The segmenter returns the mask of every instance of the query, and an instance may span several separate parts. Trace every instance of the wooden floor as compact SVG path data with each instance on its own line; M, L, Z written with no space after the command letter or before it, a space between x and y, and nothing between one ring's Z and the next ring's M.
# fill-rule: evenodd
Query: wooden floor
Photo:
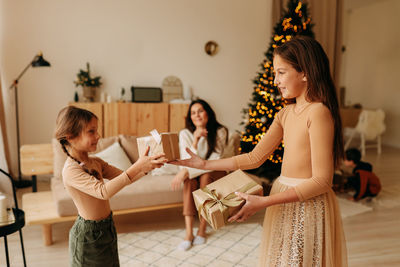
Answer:
M344 225L348 251L349 266L400 266L400 206L393 208L380 208L373 211L347 218L343 221ZM73 223L61 223L53 226L54 245L46 247L42 243L41 226L27 226L23 228L26 257L29 266L55 266L59 267L68 266L68 232ZM115 220L118 232L133 232L162 229L184 228L184 224L180 208L161 211L117 216ZM396 148L384 147L381 157L376 155L376 150L368 149L365 160L373 164L375 171L382 180L383 187L388 187L400 184L400 149ZM18 234L14 234L8 237L10 256L13 266L22 266L22 259ZM49 183L44 177L39 183L39 190L49 190ZM0 266L5 266L4 245L1 241L0 250ZM263 212L259 212L250 220L262 222ZM19 189L18 193L19 197L30 189Z

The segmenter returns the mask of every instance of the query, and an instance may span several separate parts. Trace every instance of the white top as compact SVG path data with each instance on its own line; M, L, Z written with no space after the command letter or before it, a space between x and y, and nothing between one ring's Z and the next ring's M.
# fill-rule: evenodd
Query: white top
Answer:
M188 148L194 153L203 159L205 159L208 149L207 138L202 136L199 140L197 145L197 149L193 148L194 135L187 129L182 129L179 134L179 143L181 159L187 159L191 156L186 152L186 148ZM208 159L213 160L220 159L223 154L224 149L227 143L227 130L222 127L217 130L216 145L214 150ZM186 168L189 173L189 178L192 179L201 175L212 171L208 170L202 170L193 168L185 167L179 167L182 168Z

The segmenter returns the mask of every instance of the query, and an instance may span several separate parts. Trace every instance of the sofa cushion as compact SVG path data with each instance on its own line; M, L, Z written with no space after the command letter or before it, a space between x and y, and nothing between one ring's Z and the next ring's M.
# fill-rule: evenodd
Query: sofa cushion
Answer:
M125 187L110 199L111 210L115 210L128 209L158 205L167 204L178 203L183 201L182 194L182 190L174 191L171 189L170 184L174 176L156 176L146 175L139 180ZM56 205L58 214L61 216L77 215L78 213L76 208L71 198L65 188L61 179L53 178L51 181L51 188Z
M228 142L225 148L224 149L222 156L222 158L227 158L238 155L239 153L240 141L241 137L239 133L235 131L229 131L229 135Z
M174 177L173 175L167 176L158 176L146 175L139 180L124 188L113 197L110 200L111 209L114 210L126 209L144 207L167 204L178 203L183 201L182 194L183 194L182 190L172 191L170 184Z
M136 136L124 135L119 135L119 137L120 143L122 147L127 154L132 164L138 160L139 156L137 145Z
M100 138L97 145L96 151L90 154L94 154L99 152L102 151L110 146L116 142L118 142L119 141L118 136L114 136L110 137Z
M103 160L109 164L118 168L122 170L126 170L132 165L130 160L125 152L120 145L119 142L114 142L114 143L105 149L93 155L94 156L98 157Z

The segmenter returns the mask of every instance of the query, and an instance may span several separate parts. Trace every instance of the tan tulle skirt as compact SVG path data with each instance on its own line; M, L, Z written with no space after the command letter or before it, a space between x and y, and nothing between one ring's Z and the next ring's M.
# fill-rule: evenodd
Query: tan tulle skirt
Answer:
M347 254L340 212L335 194L331 191L302 202L297 202L275 205L267 208L264 220L262 241L260 248L260 256L259 266L319 266L336 267L347 266ZM274 183L271 190L271 194L282 192L304 181L306 179L291 178L280 176Z

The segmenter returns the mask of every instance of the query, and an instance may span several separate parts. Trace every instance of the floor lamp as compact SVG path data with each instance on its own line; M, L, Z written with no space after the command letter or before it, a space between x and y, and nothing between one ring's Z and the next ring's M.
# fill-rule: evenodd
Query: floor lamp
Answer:
M40 51L33 59L23 70L10 87L10 89L14 89L15 97L16 119L17 142L18 162L18 180L15 181L15 186L18 188L22 188L32 186L32 181L28 180L24 180L23 181L21 172L20 155L20 134L19 130L18 99L18 84L19 80L24 74L28 69L30 67L49 67L50 63L44 59L41 52Z

